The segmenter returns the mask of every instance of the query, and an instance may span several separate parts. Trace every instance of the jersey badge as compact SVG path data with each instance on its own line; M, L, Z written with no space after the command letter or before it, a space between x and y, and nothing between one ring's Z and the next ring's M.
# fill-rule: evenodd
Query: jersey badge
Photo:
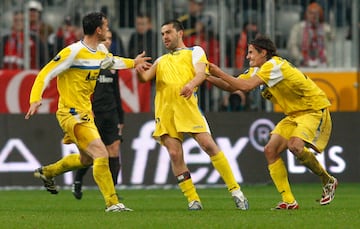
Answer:
M53 59L53 61L58 61L62 58L61 57L60 55L56 55Z

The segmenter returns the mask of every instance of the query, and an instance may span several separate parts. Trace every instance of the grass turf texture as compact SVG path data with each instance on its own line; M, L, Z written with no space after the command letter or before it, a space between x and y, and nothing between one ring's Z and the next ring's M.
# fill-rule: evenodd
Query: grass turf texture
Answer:
M204 211L188 211L186 200L178 189L134 189L118 190L119 194L123 197L125 205L136 210L132 212L120 212L104 213L104 203L102 197L97 189L85 189L82 201L76 200L72 195L70 190L60 190L59 195L51 195L44 190L18 190L0 191L0 228L28 228L35 229L50 228L54 229L61 228L69 229L74 228L163 228L219 228L223 229L234 228L354 228L360 228L360 184L340 183L336 193L335 199L330 205L320 206L315 200L321 196L321 184L296 184L291 186L300 206L299 210L286 211L282 210L275 211L269 209L276 205L280 198L273 185L243 185L242 189L249 200L251 210L245 211L237 210L229 194L225 188L213 188L197 189L204 207Z

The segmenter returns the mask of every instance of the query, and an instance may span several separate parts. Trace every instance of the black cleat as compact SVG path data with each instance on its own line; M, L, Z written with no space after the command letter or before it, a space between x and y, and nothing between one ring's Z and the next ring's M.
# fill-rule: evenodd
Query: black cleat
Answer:
M42 166L34 171L34 176L42 180L47 191L51 193L52 194L58 194L58 192L57 187L56 187L54 178L48 178L44 175L42 171Z
M82 197L82 183L79 181L75 181L72 186L72 193L76 199L80 200Z

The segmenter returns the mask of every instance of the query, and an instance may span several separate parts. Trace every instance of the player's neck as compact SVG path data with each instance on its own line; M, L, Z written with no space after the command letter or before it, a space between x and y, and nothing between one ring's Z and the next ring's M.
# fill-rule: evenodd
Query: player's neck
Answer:
M99 45L100 41L99 43L98 39L95 39L95 37L88 36L84 36L83 40L82 41L85 46L91 49L96 50L98 45Z
M171 52L175 52L180 50L188 48L183 44L181 45L179 45L175 48L169 51Z
M179 51L180 51L187 48L186 46L182 47L179 47L172 50L171 49L169 53L173 54L178 52Z

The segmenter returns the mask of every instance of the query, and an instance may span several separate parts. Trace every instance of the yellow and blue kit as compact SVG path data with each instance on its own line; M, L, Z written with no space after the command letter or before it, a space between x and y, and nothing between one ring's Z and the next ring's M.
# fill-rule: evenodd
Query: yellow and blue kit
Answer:
M93 122L91 99L101 67L102 62L106 59L109 54L106 48L103 44L99 44L96 50L90 48L86 46L83 41L79 41L62 49L38 74L33 85L30 96L30 103L40 101L43 93L49 83L53 78L57 77L57 85L59 96L57 115L58 120L65 134L64 143L68 143L73 142L78 144L81 148L86 147L88 142L99 137L95 126ZM85 123L94 130L91 136L82 142L78 142L74 135L74 126L79 123ZM133 59L118 57L114 56L113 61L112 69L125 69L134 67L135 63Z

